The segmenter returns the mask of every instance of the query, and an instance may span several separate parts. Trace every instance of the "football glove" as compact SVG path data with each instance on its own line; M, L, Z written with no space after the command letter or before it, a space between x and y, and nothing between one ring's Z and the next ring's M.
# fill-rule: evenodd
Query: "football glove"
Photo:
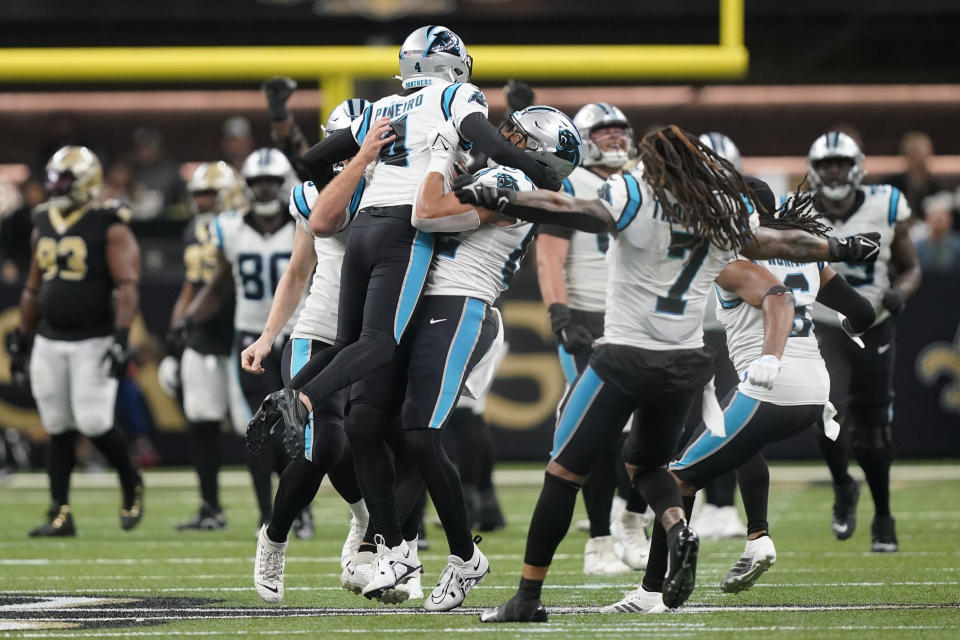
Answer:
M880 247L880 234L876 232L870 232L839 238L828 238L829 253L831 262L875 262L878 258Z
M906 297L899 289L891 288L884 293L882 299L882 305L892 314L898 314L903 308L906 301Z
M553 303L548 308L552 332L557 335L559 341L566 351L571 354L587 351L592 347L594 339L588 328L580 324L573 322L569 307L562 303Z
M290 97L297 87L297 83L291 78L287 77L275 76L262 83L261 88L267 98L270 120L275 122L285 120L292 114L286 104Z
M6 346L10 359L10 372L12 381L15 386L21 388L29 388L29 363L32 340L23 335L18 328L10 332L6 336Z
M849 319L838 313L840 320L841 328L859 348L864 349L865 345L860 336L866 331L866 327L863 331L858 331L854 329Z
M191 332L193 325L189 318L184 318L171 325L166 336L166 349L169 354L179 357L185 348Z
M102 360L107 366L112 377L119 379L125 377L131 356L128 344L128 339L129 329L123 329L119 328L115 330L113 342L105 354Z
M178 358L174 356L168 355L161 360L157 368L157 374L158 382L162 390L168 395L175 398L181 386L180 371L180 362Z
M766 389L772 389L774 381L779 372L780 364L780 359L773 355L769 354L762 356L748 367L746 374L746 379L748 383L754 386Z
M507 103L511 111L519 111L532 105L534 101L534 92L528 83L511 79L507 83L504 89L506 96Z
M503 212L504 208L516 199L516 192L509 189L499 189L490 185L486 185L476 181L473 175L465 174L456 178L453 185L454 192L461 203L482 207L499 212Z

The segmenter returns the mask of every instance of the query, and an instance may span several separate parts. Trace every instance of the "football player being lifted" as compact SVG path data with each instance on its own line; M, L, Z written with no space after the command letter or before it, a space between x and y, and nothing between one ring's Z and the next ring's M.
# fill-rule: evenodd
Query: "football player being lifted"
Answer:
M198 477L201 500L200 508L193 516L177 525L178 530L202 529L207 531L226 527L226 518L219 501L220 433L221 423L229 413L229 357L233 341L233 297L231 292L210 318L189 328L182 321L188 308L200 290L213 279L217 266L217 249L210 236L210 226L217 214L228 209L238 193L242 194L242 181L229 164L221 161L200 164L196 169L187 185L193 216L184 229L184 254L185 276L182 288L171 315L171 326L178 329L170 332L167 348L170 355L161 362L158 375L165 388L180 394L183 411L188 423L195 469Z
M50 438L48 457L51 503L47 522L31 531L30 536L74 536L76 530L68 499L71 473L75 465L75 440L78 432L88 438L119 473L122 496L120 523L124 531L135 527L143 515L143 484L138 471L131 462L126 435L113 424L119 378L126 374L129 357L128 334L138 306L138 284L140 272L140 247L126 223L130 212L118 202L99 202L97 197L102 184L102 169L99 159L85 146L67 146L57 151L46 165L48 200L33 212L33 257L20 304L20 325L11 342L11 370L14 380L30 381L42 423Z
M584 369L593 349L594 341L602 337L608 270L605 258L611 240L608 233L592 234L557 225L543 224L538 226L536 246L538 279L544 303L548 308L552 330L558 338L558 351L567 386L572 384L578 373ZM583 486L583 497L589 520L589 537L584 552L583 571L587 574L617 574L645 568L649 541L645 532L643 515L647 505L638 493L632 491L620 455L628 426L625 432L599 461ZM634 154L633 132L623 112L615 106L605 103L590 103L581 108L573 119L583 141L583 166L576 168L562 184L565 192L575 197L592 198L610 175L618 174ZM628 504L611 515L614 494L617 489Z
M871 530L873 552L890 552L899 550L890 504L889 472L893 456L891 428L896 319L906 300L920 285L921 273L914 246L908 234L909 207L902 193L890 185L862 185L864 156L858 144L845 133L829 132L814 140L808 155L808 175L816 190L814 204L818 213L833 227L832 236L871 231L880 232L879 257L875 263L863 264L831 263L837 272L875 307L877 317L873 326L862 336L863 348L851 343L842 330L837 315L819 304L814 306L817 338L831 378L831 401L837 408L842 429L840 438L833 442L821 433L818 439L832 476L835 496L832 525L834 535L841 541L854 534L859 486L847 471L849 458L848 443L852 441L853 454L864 473L874 501L874 515Z

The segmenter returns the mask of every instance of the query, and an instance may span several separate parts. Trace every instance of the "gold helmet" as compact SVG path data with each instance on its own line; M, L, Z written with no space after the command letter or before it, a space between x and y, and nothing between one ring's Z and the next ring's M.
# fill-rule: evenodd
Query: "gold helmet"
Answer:
M222 211L234 208L240 208L244 205L243 184L238 175L230 165L223 161L201 163L195 170L187 185L187 189L191 196L204 192L216 192L216 211ZM191 198L190 206L193 213L206 213L198 210L196 200Z
M46 188L51 206L62 211L73 211L89 203L97 198L103 183L103 173L102 166L98 158L89 148L82 146L65 146L55 152L46 166Z

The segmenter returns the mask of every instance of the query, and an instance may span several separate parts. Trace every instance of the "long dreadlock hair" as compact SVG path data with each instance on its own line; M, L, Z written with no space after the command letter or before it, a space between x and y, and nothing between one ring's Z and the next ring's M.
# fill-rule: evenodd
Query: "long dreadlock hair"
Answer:
M649 185L671 224L680 225L693 235L687 244L699 244L709 242L720 248L737 251L753 239L749 222L750 215L756 210L766 211L750 187L731 163L676 125L670 125L648 133L638 144L644 179Z
M780 207L769 215L760 215L760 225L768 228L786 230L800 230L819 237L827 237L828 233L832 228L820 220L816 212L811 213L816 195L815 191L805 190L806 178L797 186L797 190L783 201Z

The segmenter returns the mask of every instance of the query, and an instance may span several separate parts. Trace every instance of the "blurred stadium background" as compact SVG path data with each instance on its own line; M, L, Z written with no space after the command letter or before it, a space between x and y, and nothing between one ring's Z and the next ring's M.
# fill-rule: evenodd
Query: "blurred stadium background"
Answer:
M858 136L867 155L868 183L898 179L914 210L916 241L946 248L924 267L924 284L902 314L896 380L895 446L901 458L960 456L960 220L960 71L957 66L960 3L953 0L808 0L798 3L763 0L602 1L558 0L108 0L4 0L0 12L0 334L17 325L16 306L29 257L29 209L42 200L42 167L51 153L65 143L91 146L104 161L109 192L128 200L136 213L133 227L145 251L140 316L133 338L139 353L118 409L120 421L139 438L143 462L188 463L183 420L175 403L160 391L155 372L173 303L182 281L181 230L188 216L183 182L198 162L223 159L236 163L254 148L270 144L261 80L276 74L294 75L301 86L290 104L308 139L315 142L324 111L345 97L373 98L394 91L396 47L406 34L422 24L445 24L462 35L475 59L475 79L488 93L491 121L502 119L506 103L501 87L508 78L532 83L539 101L572 113L587 102L603 100L623 108L638 134L657 124L675 123L693 132L723 131L740 146L746 171L764 177L781 194L794 187L804 174L806 149L818 134L837 126ZM553 413L563 385L548 319L540 301L534 270L527 265L502 301L511 349L487 407L502 459L542 460L549 448ZM0 348L0 424L11 442L23 434L33 465L42 461L42 430L28 394L10 386L6 352ZM773 457L807 457L816 454L811 434L775 446ZM926 216L941 217L946 210L953 225L927 225ZM239 461L238 439L227 454Z

